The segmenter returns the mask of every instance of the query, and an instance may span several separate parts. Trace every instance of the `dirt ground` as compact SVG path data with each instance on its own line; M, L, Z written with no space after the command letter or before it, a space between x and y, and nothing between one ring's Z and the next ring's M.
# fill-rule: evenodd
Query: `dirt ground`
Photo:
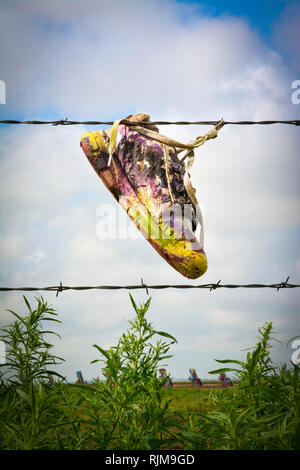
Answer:
M174 383L173 386L173 388L189 388L208 389L221 388L223 387L222 384L211 384L205 383L200 386L187 383Z

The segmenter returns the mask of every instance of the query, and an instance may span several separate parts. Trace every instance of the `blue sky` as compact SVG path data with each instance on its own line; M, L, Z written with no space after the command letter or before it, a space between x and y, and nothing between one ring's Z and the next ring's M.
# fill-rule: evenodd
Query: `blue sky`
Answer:
M203 1L191 0L177 0L178 3L197 5L199 13L211 16L216 16L233 15L246 18L253 27L257 28L262 35L270 33L270 31L272 24L280 15L285 7L291 3L289 0L264 0L266 1L253 0L249 2L244 2L237 0L232 0L228 1L224 0Z
M71 9L68 1L1 0L1 79L6 81L7 93L6 105L0 105L0 119L37 119L114 120L135 112L148 112L153 120L248 119L299 119L299 106L291 102L292 82L300 78L299 57L300 3L287 1L245 2L205 2L116 0L112 2L73 0ZM137 284L142 277L148 284L185 283L185 279L169 267L139 235L122 211L115 212L118 224L128 224L131 235L127 240L99 239L96 232L100 222L97 210L103 203L118 211L117 206L89 165L79 146L80 135L98 126L1 126L1 285L52 285L61 282L68 285ZM206 232L205 246L209 265L207 273L193 283L217 282L220 278L224 283L278 282L291 275L291 282L300 283L299 238L299 129L285 126L249 127L224 127L218 138L199 149L191 175L205 220ZM299 332L299 295L297 290L265 291L153 291L149 318L157 329L169 331L178 341L168 367L173 377L187 377L189 367L195 367L201 377L208 377L208 371L215 368L214 358L244 358L241 350L256 343L257 327L272 319L282 344L274 344L274 355L277 362L288 362L291 354L284 342ZM88 379L100 374L89 362L95 358L92 344L108 347L115 343L132 314L127 292L97 292L46 294L47 300L56 308L63 323L59 332L64 340L55 342L56 352L67 359L61 370L71 381L80 368ZM24 311L21 293L1 293L1 325L10 319L7 309ZM159 129L166 135L187 142L208 128L170 126ZM134 292L137 302L146 300L145 292ZM29 301L34 302L34 294L28 294Z

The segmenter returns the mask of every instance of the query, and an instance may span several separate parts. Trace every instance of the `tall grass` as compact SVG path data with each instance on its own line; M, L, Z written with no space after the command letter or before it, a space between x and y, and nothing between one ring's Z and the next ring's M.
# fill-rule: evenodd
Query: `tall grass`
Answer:
M167 379L162 380L157 377L157 371L160 361L171 357L168 353L170 346L177 340L169 334L161 331L156 331L146 319L146 315L151 299L138 307L130 295L131 302L136 314L134 318L129 321L130 327L121 337L116 345L106 350L95 344L96 350L100 353L101 359L95 359L93 363L101 361L105 364L102 370L107 382L95 382L93 387L89 387L88 392L84 385L82 389L85 405L82 409L84 425L88 433L88 439L93 441L97 448L108 449L158 449L165 443L163 438L172 422L172 418L168 410L168 401L162 401L162 388ZM152 341L155 336L161 337L156 342Z
M57 377L62 378L52 367L63 361L63 359L51 354L52 345L45 340L45 336L51 334L57 334L50 331L43 330L42 321L60 322L54 317L57 315L42 297L37 299L37 308L32 310L25 296L24 298L29 313L23 317L10 310L16 320L6 328L2 328L2 334L0 338L5 344L6 354L6 363L1 365L0 374L1 382L6 385L0 388L0 398L1 402L0 411L0 447L6 449L24 449L47 448L48 436L50 431L62 422L56 405L57 401L57 389L47 386L48 372Z
M223 366L210 374L217 374L223 371L237 374L237 384L233 387L214 391L200 390L167 389L162 387L169 378L161 380L156 375L161 362L171 357L170 349L176 340L172 335L155 329L146 317L152 299L138 306L130 296L135 315L115 346L105 349L95 343L94 348L98 355L92 363L102 362L102 371L106 379L102 382L96 381L90 385L69 385L56 371L56 366L64 360L52 354L52 345L45 339L54 332L43 329L44 321L58 321L55 312L42 297L36 299L37 306L33 310L24 296L27 312L23 316L11 311L16 320L3 330L0 339L6 343L6 364L0 364L0 377L2 381L0 388L0 449L171 449L176 448L189 449L300 449L300 409L299 366L293 364L287 371L273 364L270 351L272 323L267 323L260 328L257 345L247 352L244 362L231 359L217 360ZM56 377L56 382L48 384L48 373Z
M234 372L238 380L238 385L213 393L211 399L214 405L214 410L205 415L201 413L192 417L181 425L181 441L189 448L207 448L233 450L272 450L276 449L287 450L300 449L300 401L299 366L294 364L292 369L288 370L274 365L270 354L272 326L272 322L268 322L258 329L259 333L258 341L252 352L248 351L244 362L232 359L218 360L216 361L223 364L233 364L234 367L224 367L211 371L210 374L218 374L222 372Z

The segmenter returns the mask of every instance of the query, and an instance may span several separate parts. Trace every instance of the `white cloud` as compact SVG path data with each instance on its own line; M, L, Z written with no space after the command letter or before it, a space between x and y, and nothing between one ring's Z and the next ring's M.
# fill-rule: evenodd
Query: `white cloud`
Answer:
M45 252L39 247L36 247L32 254L28 255L25 259L26 262L28 263L39 264L46 256Z
M0 243L1 245L1 249L4 254L5 252L5 256L10 259L15 258L17 258L23 255L23 251L26 244L25 237L20 233L16 233L10 232L9 235L3 236L2 235Z

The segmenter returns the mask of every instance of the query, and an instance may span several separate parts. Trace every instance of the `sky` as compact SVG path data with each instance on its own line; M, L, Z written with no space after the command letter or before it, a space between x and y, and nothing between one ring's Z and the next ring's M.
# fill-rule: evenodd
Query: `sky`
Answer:
M150 114L152 120L279 120L300 119L300 105L292 101L293 82L300 79L299 35L300 27L300 2L282 0L251 2L148 0L68 0L0 0L0 78L6 85L6 104L0 104L0 119L89 120L112 121L140 111ZM139 234L90 166L79 145L81 135L100 126L50 126L0 125L1 212L0 241L1 257L0 286L13 286L84 285L119 285L140 284L142 278L146 284L200 284L220 281L225 284L278 283L290 276L290 282L300 284L299 235L300 231L299 128L292 126L224 126L218 137L197 150L191 177L205 221L205 249L208 260L208 271L196 281L187 280L168 265ZM173 378L187 378L192 366L204 380L217 365L215 359L244 359L245 349L255 345L259 327L271 320L275 330L272 353L275 364L289 364L293 351L287 341L299 333L299 289L176 290L165 289L152 292L148 318L157 330L170 332L177 340L166 368ZM99 357L92 344L107 348L114 345L134 315L127 291L102 291L67 291L59 294L43 292L43 296L56 310L62 323L55 327L62 339L53 336L54 353L65 358L65 363L56 369L74 382L79 369L87 381L101 375L101 365L89 363ZM25 314L26 308L21 292L2 292L0 298L0 327L13 319L7 308ZM186 143L209 130L204 126L160 126L161 133ZM103 207L110 208L110 236L103 236ZM139 290L131 292L137 303L147 301L147 292ZM25 293L33 307L38 292ZM116 231L128 236L114 236Z

